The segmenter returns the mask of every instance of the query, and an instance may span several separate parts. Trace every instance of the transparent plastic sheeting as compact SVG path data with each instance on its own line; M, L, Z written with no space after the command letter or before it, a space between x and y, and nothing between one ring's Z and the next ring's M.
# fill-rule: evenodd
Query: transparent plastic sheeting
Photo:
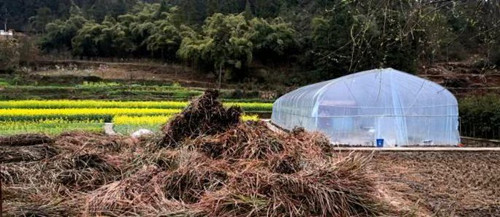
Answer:
M296 127L303 127L309 131L321 131L328 136L333 144L341 144L357 146L376 146L376 139L384 139L384 147L423 145L455 146L459 144L460 140L458 129L458 107L456 98L445 88L435 83L391 68L370 70L349 75L336 79L322 82L302 87L279 98L273 105L272 122L282 128L290 130Z

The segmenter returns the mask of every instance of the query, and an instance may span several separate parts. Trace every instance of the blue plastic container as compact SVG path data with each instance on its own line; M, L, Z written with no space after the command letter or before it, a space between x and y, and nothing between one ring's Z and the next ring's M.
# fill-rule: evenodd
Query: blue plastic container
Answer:
M383 147L384 145L384 139L376 139L376 143L377 147Z

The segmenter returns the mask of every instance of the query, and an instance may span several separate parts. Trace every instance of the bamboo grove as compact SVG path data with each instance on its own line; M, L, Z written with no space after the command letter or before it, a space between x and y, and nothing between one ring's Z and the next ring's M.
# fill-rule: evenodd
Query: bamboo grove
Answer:
M299 71L304 72L285 82L306 82L310 80L317 80L370 68L387 66L414 73L419 66L439 61L463 60L474 54L486 57L493 64L498 64L500 59L498 48L500 8L500 1L415 1L409 0L359 1L355 0L339 1L307 0L303 1L277 0L264 1L260 0L210 1L193 0L179 1L172 0L154 1L73 1L62 15L56 15L46 8L32 16L32 25L41 26L44 22L46 27L38 30L42 33L41 48L48 52L69 51L77 58L154 58L169 62L188 64L206 72L223 72L226 79L240 79L257 74L262 67L272 71L283 67L288 71Z

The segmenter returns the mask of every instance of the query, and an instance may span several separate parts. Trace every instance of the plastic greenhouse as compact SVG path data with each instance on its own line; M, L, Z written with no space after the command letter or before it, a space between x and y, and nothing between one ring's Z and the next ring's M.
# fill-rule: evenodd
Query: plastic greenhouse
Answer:
M460 143L457 99L450 92L443 87L435 83L391 68L365 71L326 81L302 87L280 97L273 105L272 122L284 129L291 130L296 127L302 127L309 131L320 131L326 134L333 144L337 144L357 146L382 146L386 147L405 146L455 146Z

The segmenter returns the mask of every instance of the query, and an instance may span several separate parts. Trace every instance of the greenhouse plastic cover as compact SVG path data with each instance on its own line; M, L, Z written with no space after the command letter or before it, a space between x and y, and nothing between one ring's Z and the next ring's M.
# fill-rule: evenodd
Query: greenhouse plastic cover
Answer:
M424 145L447 145L454 146L459 144L460 140L458 129L458 107L456 98L445 88L435 83L391 68L370 70L302 87L280 97L273 105L272 122L285 129L291 130L296 127L302 127L309 131L320 131L326 134L333 144L341 144L357 146L375 146L377 139L383 139L385 147Z

